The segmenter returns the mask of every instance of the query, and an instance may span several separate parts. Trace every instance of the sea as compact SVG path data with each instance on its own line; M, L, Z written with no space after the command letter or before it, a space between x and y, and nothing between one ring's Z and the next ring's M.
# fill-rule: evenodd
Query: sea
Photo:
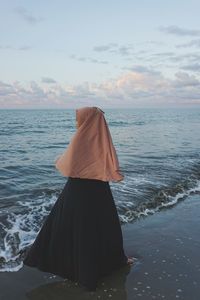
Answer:
M171 209L192 194L200 194L200 106L190 107L118 108L102 108L110 130L119 161L121 171L124 176L124 180L119 182L109 182L118 212L121 224L123 225L159 212L164 209ZM1 109L0 114L0 271L18 271L23 265L22 259L24 251L33 243L44 221L57 199L67 181L67 177L62 176L54 166L55 158L65 150L76 131L75 109Z

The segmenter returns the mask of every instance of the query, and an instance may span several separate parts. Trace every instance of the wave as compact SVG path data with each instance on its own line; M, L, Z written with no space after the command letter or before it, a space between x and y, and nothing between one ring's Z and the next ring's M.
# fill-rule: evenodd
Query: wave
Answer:
M0 251L0 272L9 271L17 271L23 266L22 261L24 254L27 249L34 241L38 233L45 218L58 197L55 193L49 197L45 193L36 199L29 201L17 201L17 207L14 212L6 212L8 213L7 217L1 216L0 229L1 234Z
M136 206L131 202L127 202L123 203L123 206L119 207L120 212L119 216L122 224L126 223L130 223L138 219L142 216L146 216L151 215L163 209L170 208L175 205L180 201L185 199L188 196L194 193L200 193L200 180L191 176L186 180L182 182L178 183L172 187L159 190L151 199Z
M23 267L23 259L28 249L34 241L46 217L49 213L52 207L59 196L59 192L54 190L49 191L49 190L32 199L25 201L16 201L15 206L10 210L1 212L0 232L0 272L11 271L9 272L17 271ZM194 174L184 180L179 182L173 186L159 188L147 201L139 204L136 204L130 201L118 201L116 204L120 220L122 225L136 220L142 216L146 216L167 208L171 207L191 194L200 192L200 181Z
M123 120L119 120L117 121L111 121L109 122L109 126L115 126L113 127L120 126L127 126L134 125L139 126L144 125L147 123L144 121L131 121L133 120L127 121Z

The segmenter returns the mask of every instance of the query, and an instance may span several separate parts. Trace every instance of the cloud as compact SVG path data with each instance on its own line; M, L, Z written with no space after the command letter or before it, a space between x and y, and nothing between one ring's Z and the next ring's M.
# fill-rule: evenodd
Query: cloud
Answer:
M158 75L162 74L161 73L160 71L156 70L152 67L148 67L141 65L135 65L131 67L124 67L121 69L127 69L135 72L144 73Z
M133 70L127 71L118 77L104 81L99 84L95 83L84 82L78 85L61 84L57 83L45 85L45 82L38 83L34 81L29 82L28 86L23 86L20 82L16 81L11 84L0 82L0 104L1 108L9 107L12 108L20 107L29 108L34 107L38 108L61 107L75 107L79 105L101 105L107 107L118 107L163 105L191 103L200 103L200 81L196 76L190 75L186 72L180 71L175 74L173 79L166 78L161 72L152 72L151 68L147 68L137 65Z
M27 45L22 46L18 47L15 47L11 45L0 45L0 49L3 50L15 50L19 51L17 50L22 51L26 51L32 49L32 47Z
M118 48L119 54L121 54L123 56L127 56L131 54L131 52L132 48L130 47L124 46L122 46Z
M175 53L171 51L166 52L154 53L153 52L152 56L161 57L163 60L163 57L170 57L175 55Z
M107 44L95 46L93 47L93 51L101 55L105 53L106 54L111 54L112 56L109 56L113 58L113 55L117 55L124 59L128 61L132 61L133 58L137 58L139 61L143 56L146 61L147 60L149 59L144 57L145 55L149 55L150 51L149 47L145 47L145 49L135 50L133 45L131 44L124 45L120 45L117 43L109 43ZM76 54L72 54L68 57L77 61L85 62L89 62L103 64L109 64L108 60L89 57L77 56ZM162 42L152 41L144 41L135 43L140 45L140 44L144 45L148 44L157 45L163 45L163 43Z
M172 83L172 86L178 87L182 86L180 87L189 87L187 86L193 87L200 86L200 81L193 75L189 75L188 73L179 71L180 72L176 72L175 75L176 78L175 79Z
M119 45L116 43L110 43L108 44L100 45L93 47L93 51L97 52L98 53L107 53L116 54L126 58L126 59L130 59L128 57L133 54L133 46L131 45ZM70 58L74 60L82 62L86 62L100 64L109 64L109 61L104 59L101 59L90 57L77 56L76 54L70 54L69 57ZM142 53L142 50L139 52Z
M131 45L121 45L121 46L116 43L110 43L106 45L101 45L93 47L93 51L98 52L103 52L112 53L118 54L122 56L128 56L132 54L133 54L133 46Z
M52 78L46 77L42 77L42 80L40 80L44 83L51 84L52 83L56 83L56 81Z
M19 50L26 51L32 49L32 47L30 46L22 46L17 49Z
M146 44L161 46L165 45L165 42L161 41L145 40L147 41L137 42L137 44L147 45Z
M150 53L146 55L142 55L142 54L138 56L136 54L135 59L136 57L139 62L139 60L143 62L143 64L148 65L146 64L151 64L151 71L155 70L157 72L158 69L164 70L168 69L168 70L173 68L177 71L178 69L193 70L197 70L199 66L195 65L198 64L200 60L200 54L197 50L196 52L188 52L183 53L171 52ZM131 67L126 67L123 69L130 69L131 71Z
M178 36L200 36L200 30L194 29L188 29L179 27L175 25L170 25L172 26L160 26L158 29L163 32L165 33L172 34Z
M200 64L198 63L194 63L196 64L189 64L181 67L181 69L187 70L195 72L200 72Z
M99 60L94 58L86 57L78 57L74 54L72 54L68 56L71 57L69 58L79 61L84 62L88 62L100 64L108 64L108 61L104 60Z
M114 48L115 48L119 45L116 43L110 43L106 45L101 45L93 47L93 50L97 52L103 52L111 50Z
M5 50L9 49L10 50L16 50L13 46L9 45L0 45L0 49Z
M0 96L10 96L15 94L15 90L13 86L13 85L5 83L0 81Z
M42 17L37 17L33 16L33 14L27 11L27 9L21 6L18 6L14 8L14 12L16 13L24 20L28 23L31 24L36 24L44 20Z
M182 44L180 44L176 45L176 48L181 48L190 47L194 46L199 48L200 46L200 39L196 39L194 40L190 40L192 41Z

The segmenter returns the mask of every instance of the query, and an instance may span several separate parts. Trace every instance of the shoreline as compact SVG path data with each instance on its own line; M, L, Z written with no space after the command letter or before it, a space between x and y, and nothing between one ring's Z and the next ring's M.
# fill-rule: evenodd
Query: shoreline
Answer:
M13 300L17 298L21 300L28 299L40 300L83 299L115 299L119 300L140 299L144 300L157 299L175 300L179 299L190 300L199 300L200 288L200 262L199 258L200 240L200 194L191 194L187 198L170 208L167 208L146 217L141 217L132 223L122 225L125 253L136 258L134 264L121 269L113 274L102 279L100 281L96 292L88 292L78 285L53 274L42 272L34 268L24 266L17 272L0 272L0 300Z

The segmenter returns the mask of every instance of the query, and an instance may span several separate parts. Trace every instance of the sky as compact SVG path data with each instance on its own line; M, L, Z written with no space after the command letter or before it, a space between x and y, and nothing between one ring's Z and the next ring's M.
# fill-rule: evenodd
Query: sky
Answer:
M139 107L196 106L200 105L200 20L199 16L200 0L170 0L166 1L154 0L143 0L139 1L129 0L103 0L99 1L85 0L70 1L66 0L20 1L0 0L0 108L76 108L84 106L114 107Z

